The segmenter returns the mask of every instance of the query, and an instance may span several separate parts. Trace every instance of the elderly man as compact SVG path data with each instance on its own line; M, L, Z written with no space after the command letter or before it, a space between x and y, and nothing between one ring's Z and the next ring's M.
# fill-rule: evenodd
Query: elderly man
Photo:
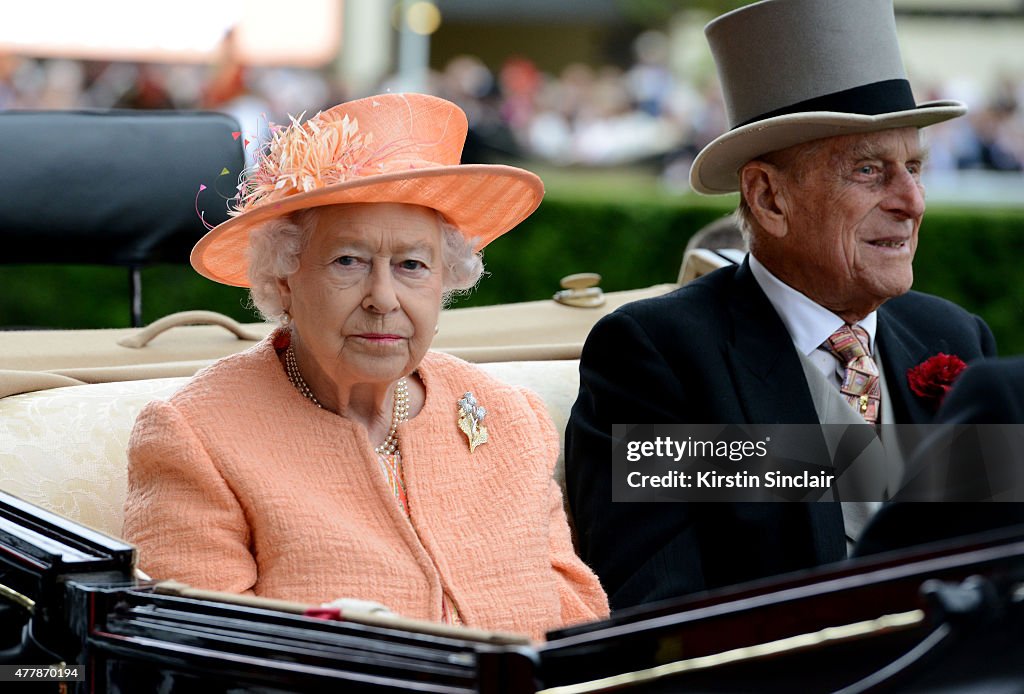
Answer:
M582 557L597 571L615 609L842 560L877 504L823 503L612 503L612 425L617 423L808 424L867 420L871 423L928 423L935 413L910 390L906 371L942 351L967 361L996 352L993 336L982 320L941 299L911 291L912 265L925 203L920 177L925 157L918 129L965 113L959 101L915 104L901 64L891 0L767 0L724 15L707 26L732 127L698 154L691 171L691 186L705 194L741 192L738 214L750 241L750 255L741 266L719 270L668 295L627 305L596 324L581 355L581 390L567 429L567 488Z

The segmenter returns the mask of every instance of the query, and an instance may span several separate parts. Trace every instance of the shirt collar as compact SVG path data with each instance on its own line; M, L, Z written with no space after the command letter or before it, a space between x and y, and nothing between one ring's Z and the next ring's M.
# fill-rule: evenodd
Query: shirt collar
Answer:
M836 314L816 303L805 295L789 286L772 274L753 254L748 254L749 264L756 281L783 322L789 333L794 344L802 354L810 355L837 329L846 322ZM858 323L869 335L869 352L873 354L877 324L877 313L873 311Z

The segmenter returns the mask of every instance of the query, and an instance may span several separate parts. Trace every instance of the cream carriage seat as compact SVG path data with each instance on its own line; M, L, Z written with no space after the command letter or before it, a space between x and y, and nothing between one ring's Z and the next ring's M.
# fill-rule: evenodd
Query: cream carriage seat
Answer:
M136 417L148 401L169 398L199 368L216 358L248 347L266 334L269 326L229 326L233 336L212 325L177 327L179 334L163 334L156 323L142 332L110 330L0 333L0 459L0 489L113 536L119 536L126 488L127 442ZM678 285L657 285L649 288L606 294L598 310L571 307L554 302L534 302L444 311L437 348L471 361L503 381L531 388L542 397L561 437L579 388L578 359L586 333L599 316L629 301L665 293ZM681 274L688 281L738 258L693 248L686 253ZM169 317L171 326L210 322L209 318L191 313ZM563 484L564 441L561 442L556 478ZM581 296L588 299L600 293L585 287Z
M142 407L152 399L167 399L188 380L187 376L66 386L28 392L0 399L0 489L115 537L121 534L123 504L126 492L127 443L134 421ZM558 430L562 433L578 389L578 360L491 362L479 366L501 380L533 389L543 398ZM556 475L561 476L562 451Z

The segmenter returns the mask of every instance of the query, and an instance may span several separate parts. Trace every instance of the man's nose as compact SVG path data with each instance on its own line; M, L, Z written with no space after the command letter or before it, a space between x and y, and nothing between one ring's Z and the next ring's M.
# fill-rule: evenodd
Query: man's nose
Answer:
M904 218L913 219L920 218L924 213L926 205L924 187L917 176L906 170L902 170L891 179L888 186L888 195L885 202L886 209Z

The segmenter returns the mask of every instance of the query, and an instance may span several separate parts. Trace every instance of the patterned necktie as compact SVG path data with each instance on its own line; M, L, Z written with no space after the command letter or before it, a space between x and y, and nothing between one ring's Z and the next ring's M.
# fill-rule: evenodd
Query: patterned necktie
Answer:
M870 424L877 425L879 420L881 392L878 367L868 351L869 337L864 328L844 324L827 339L823 346L831 352L845 367L845 373L839 390L855 410Z

